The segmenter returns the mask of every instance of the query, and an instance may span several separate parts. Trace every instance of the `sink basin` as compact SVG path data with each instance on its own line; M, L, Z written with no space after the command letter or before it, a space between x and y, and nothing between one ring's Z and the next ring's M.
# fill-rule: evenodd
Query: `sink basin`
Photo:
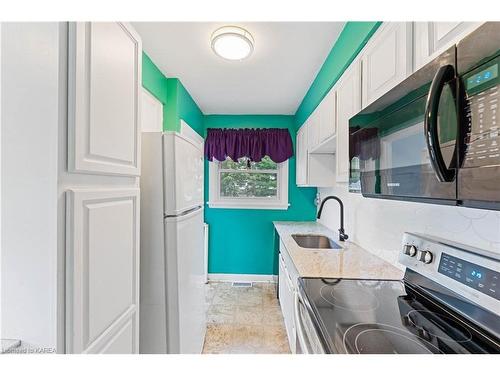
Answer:
M317 249L341 249L342 247L333 241L333 240L326 236L321 235L307 234L293 234L292 237L299 246L304 248Z

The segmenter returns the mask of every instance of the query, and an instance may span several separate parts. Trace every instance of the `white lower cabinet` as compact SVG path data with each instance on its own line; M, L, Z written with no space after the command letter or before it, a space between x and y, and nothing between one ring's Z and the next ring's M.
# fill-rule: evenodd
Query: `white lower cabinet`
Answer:
M294 304L295 292L290 274L288 272L282 255L280 252L279 259L279 299L282 312L284 319L286 330L291 352L296 353L296 331L294 313Z

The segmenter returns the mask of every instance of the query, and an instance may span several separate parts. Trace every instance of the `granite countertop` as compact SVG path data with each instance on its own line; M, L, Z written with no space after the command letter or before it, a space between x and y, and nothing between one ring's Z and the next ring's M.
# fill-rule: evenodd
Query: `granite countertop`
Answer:
M404 272L391 264L371 253L352 242L347 241L343 243L338 241L338 233L332 231L325 226L317 222L281 222L277 221L273 223L284 245L298 272L300 277L348 278L371 279L387 279L402 280ZM325 235L335 240L342 248L341 250L329 249L317 249L313 250L299 247L291 235L294 234L318 234Z

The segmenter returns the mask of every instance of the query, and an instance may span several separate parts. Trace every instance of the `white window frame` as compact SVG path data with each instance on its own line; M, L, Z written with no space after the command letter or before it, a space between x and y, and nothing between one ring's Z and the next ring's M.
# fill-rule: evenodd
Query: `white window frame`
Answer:
M220 180L219 176L222 171L221 166L221 162L215 161L209 163L209 198L208 207L213 208L253 209L264 209L287 210L289 206L288 197L288 186L289 182L288 165L288 160L281 163L277 163L277 185L278 183L277 197L270 198L260 197L251 198L229 197L220 197ZM260 170L242 170L242 172L259 173L264 173ZM267 174L272 172L263 172Z

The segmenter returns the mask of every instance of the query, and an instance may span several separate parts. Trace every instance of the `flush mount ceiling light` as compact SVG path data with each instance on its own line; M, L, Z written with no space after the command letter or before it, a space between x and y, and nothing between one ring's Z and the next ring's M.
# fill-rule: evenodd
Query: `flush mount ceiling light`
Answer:
M242 60L250 56L254 48L254 40L251 34L246 30L240 27L234 26L224 26L214 31L211 37L211 46L213 51L219 56L228 60Z

